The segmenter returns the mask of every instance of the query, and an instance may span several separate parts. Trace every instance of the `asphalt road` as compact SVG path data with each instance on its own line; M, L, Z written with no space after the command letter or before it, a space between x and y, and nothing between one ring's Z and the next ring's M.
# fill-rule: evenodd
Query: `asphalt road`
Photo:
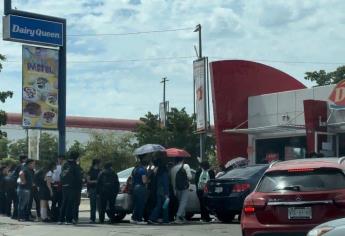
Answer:
M151 236L161 235L170 236L219 236L241 236L239 223L227 224L222 224L218 222L207 224L200 222L196 219L184 225L169 225L165 226L147 225L135 225L129 224L128 217L121 223L111 225L107 224L102 225L98 224L92 225L87 223L88 221L88 212L82 212L80 216L80 224L75 226L71 225L61 225L36 222L27 222L21 223L5 217L0 217L0 236L62 236L68 236L72 235L81 236L128 236L132 235Z

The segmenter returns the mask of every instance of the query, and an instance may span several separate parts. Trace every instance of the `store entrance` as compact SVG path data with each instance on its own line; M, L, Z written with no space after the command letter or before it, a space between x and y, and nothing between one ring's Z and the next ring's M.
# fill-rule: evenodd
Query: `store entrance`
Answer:
M280 138L264 139L256 139L256 162L261 164L270 162L276 160L289 160L296 159L305 158L306 154L306 136L299 136L297 137Z

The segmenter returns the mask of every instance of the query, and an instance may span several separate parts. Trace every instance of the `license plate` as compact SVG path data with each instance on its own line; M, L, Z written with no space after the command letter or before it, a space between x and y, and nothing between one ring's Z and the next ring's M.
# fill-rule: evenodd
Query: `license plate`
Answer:
M215 193L219 193L223 192L223 188L221 187L215 187Z
M289 207L288 210L288 219L312 219L312 208L310 207Z

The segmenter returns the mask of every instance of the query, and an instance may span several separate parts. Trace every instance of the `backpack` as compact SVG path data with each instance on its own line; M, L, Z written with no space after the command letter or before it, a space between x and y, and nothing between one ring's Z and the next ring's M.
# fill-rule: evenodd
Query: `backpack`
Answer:
M63 165L60 177L62 186L63 185L72 185L74 183L75 179L75 173L74 175L75 170L73 165L67 162Z
M34 180L35 185L41 187L39 186L44 186L45 184L44 175L44 171L41 169L35 172L33 182Z
M101 191L105 191L106 192L110 191L118 193L119 189L119 182L118 177L114 172L110 171L105 171L102 173L102 177L101 182L102 187Z
M175 181L175 188L180 191L185 190L189 188L189 183L186 171L184 168L184 165L182 164L181 168L177 171Z
M202 169L202 171L199 177L198 184L198 188L199 190L203 190L205 187L207 183L210 179L209 172L206 170Z

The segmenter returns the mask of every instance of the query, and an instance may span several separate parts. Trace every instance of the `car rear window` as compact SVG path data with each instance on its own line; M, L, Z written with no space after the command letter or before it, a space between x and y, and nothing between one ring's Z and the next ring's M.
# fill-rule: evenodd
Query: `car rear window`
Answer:
M266 173L263 177L257 188L256 192L268 192L291 191L298 191L302 192L315 191L323 191L341 189L345 188L345 177L342 171L335 169L322 168L318 169L301 172L275 171Z
M257 165L255 166L250 166L242 167L234 169L231 170L219 178L220 179L239 178L249 178L259 172L263 172L262 173L269 167L265 165Z

